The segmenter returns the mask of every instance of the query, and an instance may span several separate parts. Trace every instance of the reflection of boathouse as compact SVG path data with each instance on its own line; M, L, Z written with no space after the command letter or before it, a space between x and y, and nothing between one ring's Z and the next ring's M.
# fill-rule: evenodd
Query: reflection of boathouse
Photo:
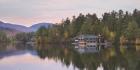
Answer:
M104 45L105 43L103 38L100 34L99 36L93 35L80 35L74 38L74 43L76 47L77 45L77 48L81 47L79 48L84 48L89 47L87 48L93 47L91 48L95 47L95 48L100 45Z

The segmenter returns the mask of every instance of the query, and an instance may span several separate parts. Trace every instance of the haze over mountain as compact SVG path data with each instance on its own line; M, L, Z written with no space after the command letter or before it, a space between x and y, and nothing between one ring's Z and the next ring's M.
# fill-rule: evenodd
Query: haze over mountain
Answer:
M46 28L51 27L54 25L51 23L41 23L35 24L30 27L28 27L20 25L8 23L3 23L5 22L0 21L0 30L14 31L19 32L34 32L38 30L41 26L45 26Z

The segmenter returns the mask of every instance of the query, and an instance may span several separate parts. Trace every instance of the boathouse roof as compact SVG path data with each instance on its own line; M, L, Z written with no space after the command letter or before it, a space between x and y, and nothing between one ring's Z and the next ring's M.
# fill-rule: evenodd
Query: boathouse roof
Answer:
M76 38L97 38L99 36L93 35L80 35L78 36L74 37Z

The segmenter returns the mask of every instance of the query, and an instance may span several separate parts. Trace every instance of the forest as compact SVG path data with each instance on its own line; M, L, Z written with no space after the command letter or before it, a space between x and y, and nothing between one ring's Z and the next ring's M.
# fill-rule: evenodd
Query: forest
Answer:
M101 34L105 39L113 43L128 44L140 44L140 10L136 9L132 11L134 12L123 11L123 10L107 12L102 15L102 18L98 18L96 14L95 13L91 14L89 13L85 15L81 13L80 12L79 16L73 16L72 19L68 18L64 19L61 23L57 23L51 27L46 28L44 27L43 26L38 29L38 31L29 33L20 33L16 35L15 35L14 39L10 40L11 41L15 40L18 41L22 41L26 42L28 41L35 40L36 43L60 43L71 42L71 39L76 36L78 35L85 34L92 34L97 35ZM5 34L4 32L0 32L0 42L8 39Z
M36 38L38 42L42 39L46 39L47 41L54 42L64 42L69 41L74 37L81 34L92 34L96 35L100 34L104 36L105 39L113 43L117 43L126 44L126 43L131 44L139 44L140 42L140 10L135 9L132 13L131 13L127 11L124 12L123 10L108 12L103 14L102 17L103 18L98 18L96 14L89 14L83 15L81 12L77 17L75 16L74 15L72 19L67 18L61 22L61 23L54 26L55 27L44 29L46 28L42 27L36 32ZM42 37L46 36L45 37L45 38Z

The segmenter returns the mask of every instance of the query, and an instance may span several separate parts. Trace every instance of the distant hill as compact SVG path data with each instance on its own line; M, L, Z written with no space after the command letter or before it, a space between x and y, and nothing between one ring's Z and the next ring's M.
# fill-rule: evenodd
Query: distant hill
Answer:
M17 32L34 32L38 30L41 26L45 26L46 28L51 27L54 25L51 23L41 23L35 24L30 27L28 27L20 25L8 23L5 23L0 21L0 30L6 30L4 31L14 32L12 33Z
M15 31L25 32L29 32L29 28L21 25L18 25L9 23L5 23L0 21L0 28L6 29L17 30Z
M52 27L54 25L51 23L37 23L39 24L35 24L30 27L31 31L33 31L33 32L38 30L41 26L45 26L47 28Z
M2 28L1 26L0 31L4 31L7 35L8 37L13 36L14 36L18 33L20 33L20 31L8 28Z

